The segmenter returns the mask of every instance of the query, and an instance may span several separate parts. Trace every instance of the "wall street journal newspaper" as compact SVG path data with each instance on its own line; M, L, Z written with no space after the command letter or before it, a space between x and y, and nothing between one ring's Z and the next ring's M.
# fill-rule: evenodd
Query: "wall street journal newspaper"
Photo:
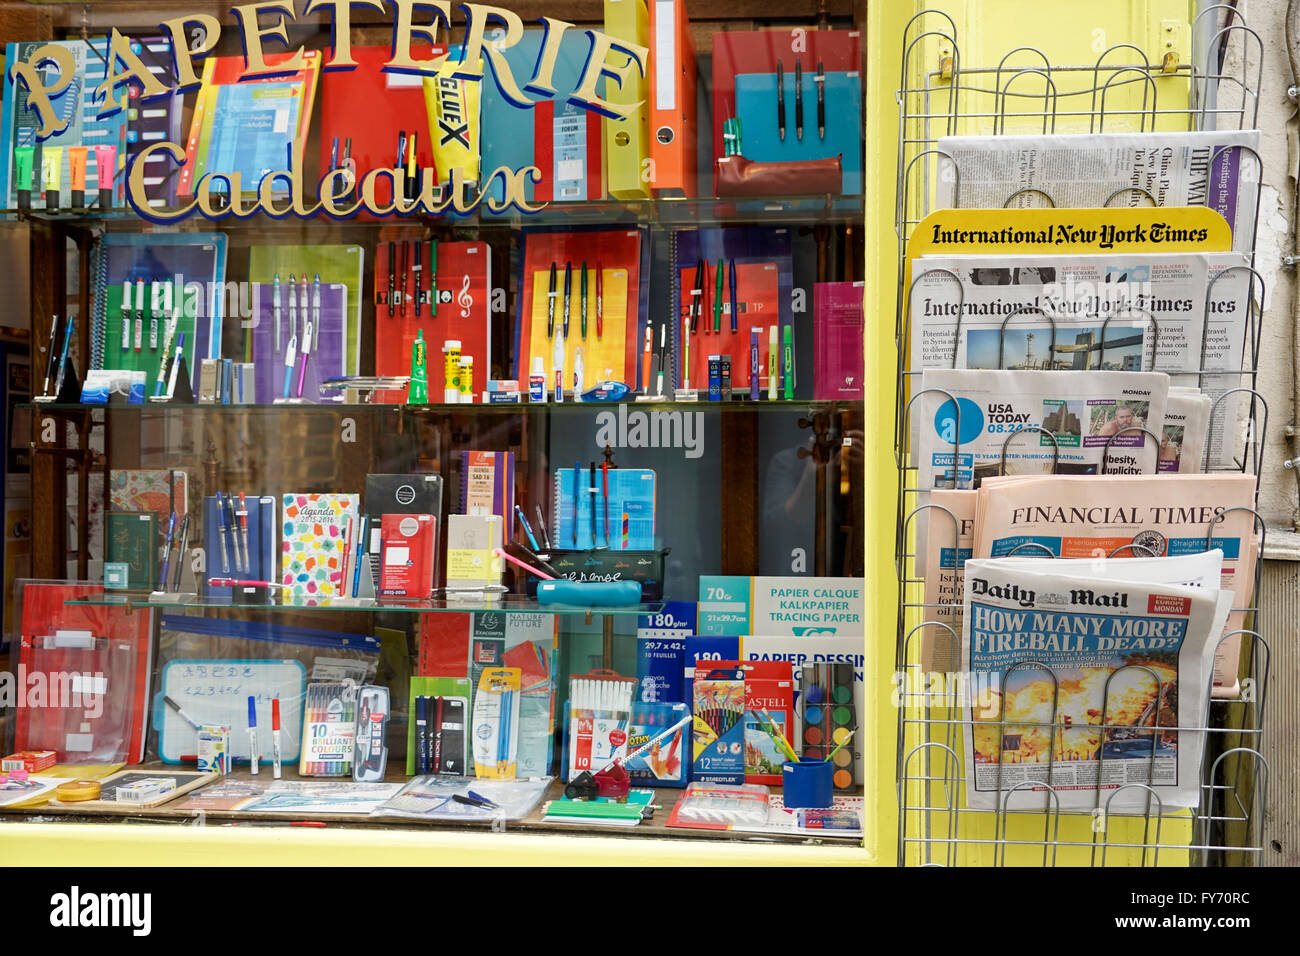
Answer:
M1063 810L1102 807L1112 793L1111 810L1144 809L1147 791L1126 784L1148 784L1158 792L1164 811L1199 803L1199 769L1205 741L1201 732L1174 729L1203 727L1208 716L1208 686L1213 648L1232 606L1231 592L1143 581L1136 562L1098 560L1088 572L1057 573L1047 558L1042 571L1026 569L1022 560L973 559L966 564L962 653L971 684L963 715L972 722L964 736L967 806L997 809L1001 792L1028 783L1005 804L1011 808L1036 807L1045 799L1038 785L1051 785ZM1203 580L1215 554L1206 553L1207 569L1191 570L1192 579Z
M940 138L938 148L953 157L959 172L960 195L955 195L958 176L940 175L937 208L1002 208L1010 199L1012 207L1042 205L1043 197L1031 194L1012 195L1023 189L1041 190L1050 196L1056 208L1099 208L1107 205L1136 206L1150 204L1149 198L1133 190L1113 195L1132 186L1150 193L1157 206L1205 206L1222 214L1232 229L1234 251L1250 253L1254 240L1259 180L1259 161L1246 149L1259 150L1259 131L1182 132L975 136L948 136Z

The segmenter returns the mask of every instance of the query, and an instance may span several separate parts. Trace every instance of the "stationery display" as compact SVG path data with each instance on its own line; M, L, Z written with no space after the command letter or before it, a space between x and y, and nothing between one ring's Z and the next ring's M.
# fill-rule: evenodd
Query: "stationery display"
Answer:
M486 668L480 675L473 703L472 728L472 751L476 776L482 778L511 780L516 778L520 723L520 689L521 673L517 667Z
M347 374L345 359L349 347L347 332L349 310L348 291L345 285L323 283L318 273L311 277L291 273L286 276L275 275L270 284L252 283L252 309L254 321L251 332L256 402L267 404L280 401L322 402L329 399L322 392L321 383Z
M302 283L309 275L313 287L319 275L322 291L336 285L346 289L343 302L347 314L342 366L344 375L358 375L360 370L365 251L362 245L309 244L305 245L254 245L249 249L247 281L271 289L272 326L274 326L274 287L277 275L285 285L281 316L284 336L290 336L296 328L301 337L310 315L301 315ZM299 295L296 301L288 292L288 278L291 274L299 278ZM320 335L313 329L312 352L319 351ZM243 343L246 357L252 338L247 333ZM299 363L302 355L300 338L297 351ZM312 400L318 400L319 391L311 395ZM283 366L280 371L282 386L284 373ZM321 382L329 376L320 375ZM309 296L309 305L315 307Z
M556 468L553 485L552 517L553 541L558 547L571 549L606 548L617 551L653 551L655 547L656 499L656 473L649 469L597 469L593 461L586 469L578 462L571 468Z
M244 493L219 492L204 499L203 518L203 544L207 558L207 576L204 582L204 591L210 598L227 599L240 603L235 585L215 582L223 581L274 582L277 577L277 499L270 496L253 497ZM247 603L268 603L269 597L259 602ZM183 539L188 532L188 526L182 534ZM159 590L176 590L169 586Z
M440 677L412 677L411 682L411 697L407 715L414 715L414 719L408 721L406 774L411 775L439 774L460 776L465 775L472 685L468 678Z

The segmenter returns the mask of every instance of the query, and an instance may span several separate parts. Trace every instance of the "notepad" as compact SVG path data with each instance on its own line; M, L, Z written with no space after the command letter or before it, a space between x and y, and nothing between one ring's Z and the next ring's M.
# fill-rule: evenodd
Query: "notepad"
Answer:
M589 468L580 466L577 478L577 502L574 496L574 468L557 468L554 481L554 544L561 549L607 547L616 550L654 550L655 543L656 473L649 469L609 469L608 474L608 508L610 531L607 540L604 522L606 503L601 470L596 470L594 504L595 525L593 529L593 499ZM575 503L577 507L575 537Z

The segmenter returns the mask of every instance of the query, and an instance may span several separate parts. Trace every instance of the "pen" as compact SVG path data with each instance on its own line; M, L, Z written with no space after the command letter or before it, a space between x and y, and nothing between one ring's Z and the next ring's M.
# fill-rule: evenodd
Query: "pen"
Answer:
M608 479L609 463L607 459L602 462L602 485L604 532L606 543L606 548L610 546L609 502Z
M580 330L582 339L587 339L588 313L588 273L586 261L584 259L581 264L580 281Z
M427 713L429 697L420 694L416 699L416 741L415 766L417 775L422 775L428 772L428 751L427 742L428 726Z
M701 310L706 272L705 260L701 257L697 262L697 267L691 294L691 306L689 311L690 323L690 333L694 335L697 331L699 314Z
M723 291L724 262L720 257L717 262L715 281L715 296L713 304L714 320L714 333L721 333L721 322ZM732 331L734 331L734 318Z
M234 569L243 570L243 560L240 547L233 492L226 492L225 502L228 513L227 523L231 544L231 553L234 557Z
M603 337L603 265L597 260L596 267L595 292L596 296L596 332L598 340Z
M768 372L768 400L776 400L779 378L778 350L777 343L778 336L777 327L774 325L769 327Z
M533 532L520 505L516 504L515 509L518 518L527 538L534 549L539 547Z
M250 548L249 546L248 523L247 519L248 513L244 492L239 492L239 507L238 514L243 555L243 570L247 573L252 573Z
M135 300L135 313L133 343L134 351L141 352L143 343L143 322L145 307L144 281L141 279L136 281Z
M545 522L541 506L537 505L535 509L535 514L539 523L539 527L542 533L544 546L549 551L552 547L551 540Z
M306 370L315 335L315 328L311 315L308 311L308 290L307 279L305 273L301 277L300 289L301 293L301 309L304 326L304 333L300 343L302 355L302 364L299 371L296 392L296 397L301 398L303 394Z
M149 347L150 351L157 350L159 343L159 335L158 317L161 310L160 301L160 283L151 280L150 284Z
M642 367L642 387L648 395L651 370L651 359L653 344L653 333L650 324L646 323Z
M417 144L418 130L412 130L407 143L408 147L407 160L406 195L408 200L418 200L420 195L420 175L417 166Z
M222 493L219 491L215 492L218 530L222 567L226 571L236 570L230 561L227 543L227 525L226 516Z
M758 400L760 396L759 383L759 356L761 327L751 327L750 350L750 399L754 401Z
M337 164L338 156L339 140L336 135L332 140L330 158L329 170L332 171L338 168Z
M499 804L496 803L485 797L470 790L466 792L469 798L477 801L484 806L499 809Z
M666 358L667 321L661 324L660 346L659 351L659 369L657 375L657 395L662 397L664 393L664 381Z
M416 319L421 317L422 299L423 292L422 287L422 262L423 240L417 239L414 244L413 261L414 285L414 311Z
M803 133L803 110L802 87L802 75L801 60L796 58L795 67L795 78L796 96L795 111L796 131L797 139L801 142Z
M369 515L363 515L361 521L361 527L357 542L354 568L353 569L352 596L356 598L361 578L361 559L363 552L363 544L367 539L369 528Z
M272 699L272 746L273 776L276 780L281 778L281 753L280 702L278 697Z
M405 318L407 309L407 299L406 290L408 278L408 244L404 239L400 246L400 268L399 273L400 277L399 298L399 314Z
M392 241L388 241L388 273L387 277L388 283L388 315L391 319L395 314L395 270L396 260L395 243Z
M49 342L47 348L45 364L45 372L42 391L41 395L48 395L54 374L56 361L55 350L57 344L58 316L54 315L52 319Z
M285 589L291 589L292 586L269 581L244 579L224 577L209 578L209 585L215 587L259 587Z
M789 324L783 327L783 353L784 365L783 370L784 392L784 398L788 400L794 398L794 376L792 328Z
M779 134L779 138L783 143L785 136L785 128L786 122L785 115L784 92L784 70L782 62L778 61L776 68L777 86L777 118Z
M256 722L256 700L255 696L248 696L248 726L250 771L251 775L257 775L259 771L260 752L257 745ZM337 147L337 138L334 143Z
M569 332L571 309L571 281L572 275L571 262L566 261L564 277L563 320L562 331L563 329L563 338L567 341Z
M545 580L555 580L555 578L543 572L537 568L531 566L523 562L509 554L501 548L493 548L493 554L518 567L528 572Z
M817 66L817 74L814 81L817 89L817 118L819 139L825 139L825 101L824 97L825 77L823 62L819 60Z
M547 338L551 339L554 335L555 314L557 291L557 264L553 261L550 267L548 301Z
M574 509L572 533L572 540L573 546L576 550L578 533L577 533L580 511L580 496L579 487L581 478L580 463L575 461L574 470L574 478L573 499Z
M61 392L65 378L72 335L75 324L75 317L71 315L65 318L64 337L55 379L53 395L57 397Z
M595 477L595 461L590 462L589 481L589 486L591 510L591 530L592 544L593 548L597 547L596 542L596 500L598 492Z
M682 375L682 388L689 391L690 361L690 346L691 324L689 320L684 320Z
M184 711L175 700L165 694L164 699L165 703L169 706L184 720L197 730L201 727L200 723Z
M165 591L168 574L173 537L176 521L176 513L173 509L170 514L164 547L164 555L160 575L159 591Z
M188 542L189 524L189 516L187 512L182 521L177 552L177 561L171 590L174 592L179 591Z
M166 395L169 400L174 396L176 382L178 377L178 372L182 364L185 338L185 334L181 333L178 337L176 349L172 359L169 374Z
M318 272L313 279L312 298L313 322L313 340L312 342L314 350L319 344L319 339L321 324L321 317L320 313L321 305L321 278Z
M395 165L397 169L401 170L405 164L406 150L406 131L399 131L397 158ZM397 196L393 196L395 201Z
M123 293L121 307L122 330L121 335L121 347L123 351L128 351L130 347L131 334L132 290L132 284L129 279L123 282Z
M731 316L731 332L737 332L738 312L737 278L734 258L729 260L728 276Z
M430 307L430 315L436 318L438 302L437 279L438 245L436 240L430 240L430 252L429 269L430 273L429 290L431 300Z

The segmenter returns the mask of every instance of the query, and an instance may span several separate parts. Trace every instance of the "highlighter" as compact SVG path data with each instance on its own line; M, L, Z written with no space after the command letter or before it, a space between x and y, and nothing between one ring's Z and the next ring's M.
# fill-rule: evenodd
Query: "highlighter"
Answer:
M15 148L14 155L16 170L15 176L17 195L17 205L19 209L30 209L31 203L31 186L35 146L21 146Z
M788 400L794 399L794 378L792 328L789 324L783 328L783 397Z
M769 331L768 368L768 400L777 400L777 392L779 375L778 352L778 335L776 326L770 326Z
M113 206L113 182L115 174L116 147L112 145L101 145L95 147L96 167L100 209L107 209Z
M420 197L420 172L417 166L417 143L418 131L412 130L407 142L406 176L405 180L406 198L408 202L417 201Z
M82 146L68 147L68 153L70 172L70 204L73 209L85 209L85 188L87 157L90 148Z
M428 403L427 382L427 345L423 337L422 329L418 329L412 350L411 373L408 394L408 404L424 404Z
M751 327L750 352L750 399L756 401L760 398L759 381L759 360L761 327Z
M60 204L60 191L63 147L48 147L43 148L42 159L42 176L45 195L45 207L47 211L54 211L58 209Z

